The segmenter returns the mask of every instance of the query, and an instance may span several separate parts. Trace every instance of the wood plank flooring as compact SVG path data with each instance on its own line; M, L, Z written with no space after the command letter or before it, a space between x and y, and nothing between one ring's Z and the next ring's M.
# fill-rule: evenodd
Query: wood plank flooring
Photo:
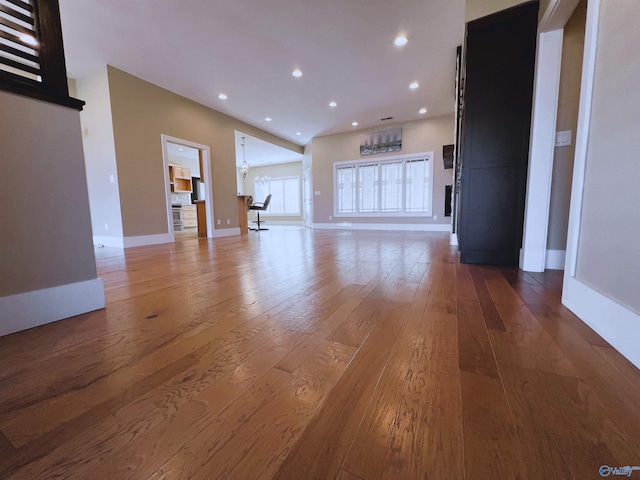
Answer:
M297 228L274 228L268 231L210 241L182 234L175 244L121 250L105 248L96 250L99 275L106 281L107 309L0 338L0 479L343 479L597 479L600 465L640 465L640 372L560 303L562 272L531 274L514 269L461 265L445 233L314 231Z

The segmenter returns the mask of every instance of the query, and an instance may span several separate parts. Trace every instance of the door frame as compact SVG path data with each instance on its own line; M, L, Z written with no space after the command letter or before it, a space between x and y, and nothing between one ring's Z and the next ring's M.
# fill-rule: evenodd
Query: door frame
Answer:
M311 179L311 168L309 167L303 170L303 214L304 218L303 223L304 227L309 228L313 228L313 187ZM309 218L307 218L306 206L308 202L309 206ZM307 180L309 188L307 192Z
M519 265L523 271L545 272L547 258L547 243L554 155L555 149L555 136L561 69L562 46L564 27L574 11L580 0L551 0L539 23L536 59L530 143L522 247ZM589 68L588 63L584 63L583 68L583 89L584 87L584 74ZM576 153L580 139L576 137Z
M173 225L172 206L169 174L169 159L168 155L167 142L193 148L200 150L202 157L202 164L203 172L200 173L202 179L204 176L205 190L205 207L207 226L207 238L213 238L213 221L215 218L214 209L211 166L210 161L210 147L202 144L164 134L161 134L161 138L163 158L163 168L168 231L172 242L175 242L175 235Z

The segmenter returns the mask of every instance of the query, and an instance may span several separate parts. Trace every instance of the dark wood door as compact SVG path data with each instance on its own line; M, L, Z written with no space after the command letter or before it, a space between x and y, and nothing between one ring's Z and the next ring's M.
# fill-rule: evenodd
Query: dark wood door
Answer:
M533 2L468 23L465 59L466 72L464 96L464 112L460 200L461 206L459 227L461 262L518 266L522 237L528 156L538 13L538 2Z

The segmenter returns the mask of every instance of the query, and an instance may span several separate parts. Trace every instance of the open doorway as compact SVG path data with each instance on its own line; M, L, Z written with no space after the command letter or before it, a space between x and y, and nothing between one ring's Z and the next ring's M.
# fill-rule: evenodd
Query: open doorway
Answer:
M161 135L163 154L163 167L165 178L165 187L168 231L175 242L176 235L194 237L212 238L214 213L212 182L210 163L210 150L208 146L165 135Z
M571 170L581 144L579 116L587 118L589 114L587 106L583 102L589 95L587 86L591 61L582 62L587 56L585 37L589 28L585 24L585 9L588 2L579 0L554 0L545 10L539 24L534 95L526 195L525 220L520 266L525 271L542 272L546 269L563 269L566 264L565 256L568 249L567 234L569 199L573 185ZM565 81L561 83L561 72Z
M556 122L556 135L552 169L552 175L545 269L564 270L566 251L575 151L575 141L578 122L581 82L586 24L587 0L580 0L576 8L565 24L563 33L558 103Z
M260 211L261 224L265 223L267 227L275 225L303 227L304 218L302 153L290 150L236 130L236 158L237 188L239 198L249 198L254 202L264 202L269 194L271 196L269 205L266 211ZM248 211L240 207L240 215L246 217L240 219L241 233L246 233L257 228L257 210ZM245 227L243 231L243 219Z

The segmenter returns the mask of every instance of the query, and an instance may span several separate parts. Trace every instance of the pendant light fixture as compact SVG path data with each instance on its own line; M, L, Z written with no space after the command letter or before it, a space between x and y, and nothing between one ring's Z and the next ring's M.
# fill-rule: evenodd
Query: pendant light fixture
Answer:
M270 177L269 176L265 174L263 166L261 168L261 173L258 179L264 186L270 179Z
M245 137L241 137L242 139L242 143L241 143L243 155L243 162L240 169L243 177L244 179L247 176L249 167L246 161L245 152Z

